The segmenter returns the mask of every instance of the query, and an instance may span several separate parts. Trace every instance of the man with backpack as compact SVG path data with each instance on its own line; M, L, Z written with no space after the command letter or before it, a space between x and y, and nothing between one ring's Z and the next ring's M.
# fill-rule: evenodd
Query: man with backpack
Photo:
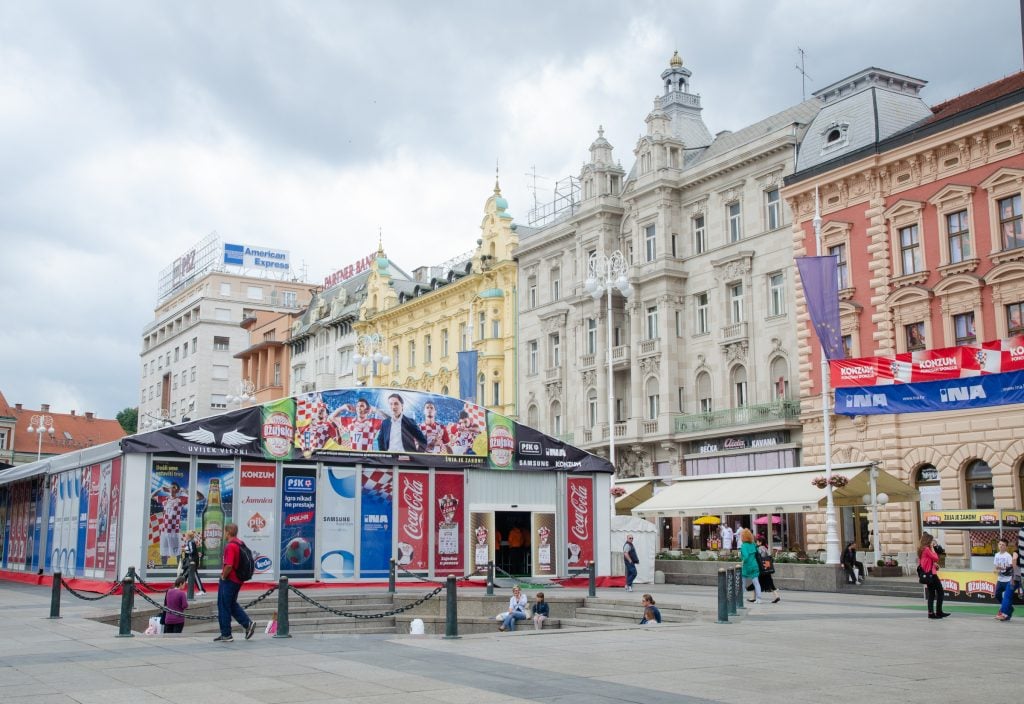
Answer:
M220 642L234 642L231 630L232 617L245 628L245 640L252 638L257 625L238 604L238 597L242 584L252 578L254 566L253 554L237 536L238 526L232 522L224 526L224 533L227 540L224 551L222 571L218 587L218 618L221 634L213 641Z

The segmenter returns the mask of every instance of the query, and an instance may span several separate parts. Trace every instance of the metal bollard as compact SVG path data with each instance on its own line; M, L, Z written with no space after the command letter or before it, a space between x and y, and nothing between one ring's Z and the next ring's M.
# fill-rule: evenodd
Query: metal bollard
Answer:
M51 594L50 619L60 619L60 607L62 580L62 573L58 571L53 573Z
M122 596L120 613L119 618L119 631L116 637L134 637L131 628L131 623L134 601L134 592L135 584L133 576L134 574L134 568L129 566L129 572L122 582Z
M487 565L486 590L486 596L493 596L494 592L494 577L495 573L493 561L488 561Z
M718 571L717 583L718 591L718 614L717 623L729 623L729 593L728 587L729 579L727 570L721 567Z
M592 598L596 598L596 567L595 562L592 560L588 562L588 596Z
M195 596L196 574L196 566L190 559L186 569L187 575L187 591L186 596L189 601L193 600Z
M388 589L388 593L394 594L396 590L396 559L393 557L390 558Z
M738 565L734 568L736 588L735 589L737 610L742 611L746 609L744 605L745 596L742 573L742 566Z
M457 599L456 586L456 578L452 575L448 575L446 582L446 610L445 639L457 639L461 637L458 634Z
M289 627L289 604L288 600L289 594L288 577L284 577L279 578L278 593L277 620L277 630L273 638L290 638Z
M736 606L736 599L737 597L735 581L735 568L730 567L725 569L726 571L727 593L727 608L729 615L736 615L737 611Z

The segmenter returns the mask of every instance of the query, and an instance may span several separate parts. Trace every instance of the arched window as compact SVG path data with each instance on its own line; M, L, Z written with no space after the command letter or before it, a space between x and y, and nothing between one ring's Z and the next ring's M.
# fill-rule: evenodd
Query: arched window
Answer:
M532 404L528 407L527 414L527 425L531 428L536 428L538 421L538 410L536 405Z
M447 385L443 385L445 386L442 386L441 395L448 395L449 393L449 388Z
M1017 474L1018 480L1018 499L1017 506L1022 505L1021 502L1024 502L1024 460L1019 462Z
M932 465L926 464L918 468L914 475L914 483L920 494L919 504L922 520L925 512L942 510L941 490L938 470Z
M556 400L551 403L550 410L550 431L553 436L557 437L562 434L562 424L561 407L560 402Z
M696 397L698 400L698 412L705 413L710 413L713 411L711 379L709 374L705 372L701 372L697 377L696 384Z
M592 428L597 425L598 412L597 393L595 389L592 388L587 391L587 409L589 425Z
M649 420L657 420L659 413L660 399L658 381L655 377L647 380L646 386L647 416Z
M747 374L744 366L740 365L733 369L731 376L731 382L733 397L732 399L734 407L742 407L748 404Z
M770 370L772 386L772 398L777 399L787 399L789 396L788 364L785 358L780 356L775 358L772 362Z
M968 509L989 509L994 508L994 498L992 480L992 472L990 467L984 460L974 460L967 467L965 471L965 485L967 492Z

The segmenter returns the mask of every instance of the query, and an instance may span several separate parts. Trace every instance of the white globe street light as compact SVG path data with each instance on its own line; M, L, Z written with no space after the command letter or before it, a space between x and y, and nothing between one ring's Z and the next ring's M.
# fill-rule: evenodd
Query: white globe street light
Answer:
M256 400L255 393L255 386L249 379L244 379L239 382L239 393L236 395L228 395L226 399L228 403L240 405L246 403L251 402Z
M391 358L382 352L386 343L384 337L378 333L360 335L357 341L357 353L353 358L353 362L358 366L368 366L369 386L373 386L373 376L378 365L387 365L391 364Z
M53 426L53 417L48 415L32 415L29 421L28 433L37 433L38 440L37 445L37 461L41 459L41 444L44 435L49 434L52 438L55 433L55 429Z

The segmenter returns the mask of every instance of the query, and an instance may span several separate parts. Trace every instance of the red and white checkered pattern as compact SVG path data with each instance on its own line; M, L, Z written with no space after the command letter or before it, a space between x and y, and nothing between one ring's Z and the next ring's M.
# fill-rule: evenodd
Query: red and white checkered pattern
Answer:
M475 426L478 431L486 430L486 409L480 406L466 402L464 404L464 409L468 415L471 423Z
M161 523L161 514L151 515L150 517L148 535L148 542L151 544L158 544L160 540L161 530L160 531Z
M312 393L296 397L296 425L303 425L307 424L315 418L322 401L319 393Z
M363 490L378 494L391 501L392 493L393 472L390 470L375 470L364 470L362 479L363 485Z

